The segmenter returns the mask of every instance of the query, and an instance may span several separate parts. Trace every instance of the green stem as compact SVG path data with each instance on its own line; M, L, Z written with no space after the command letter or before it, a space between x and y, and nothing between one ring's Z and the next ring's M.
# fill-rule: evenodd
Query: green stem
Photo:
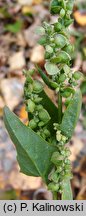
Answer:
M53 200L58 200L57 193L58 192L53 192Z
M58 94L58 123L60 124L62 120L62 97L60 91Z

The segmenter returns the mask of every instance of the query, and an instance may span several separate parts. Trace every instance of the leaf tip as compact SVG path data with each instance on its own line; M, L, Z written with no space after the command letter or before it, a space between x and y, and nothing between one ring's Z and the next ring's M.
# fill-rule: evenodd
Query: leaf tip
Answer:
M3 118L6 114L8 110L9 112L9 108L5 105L3 109Z

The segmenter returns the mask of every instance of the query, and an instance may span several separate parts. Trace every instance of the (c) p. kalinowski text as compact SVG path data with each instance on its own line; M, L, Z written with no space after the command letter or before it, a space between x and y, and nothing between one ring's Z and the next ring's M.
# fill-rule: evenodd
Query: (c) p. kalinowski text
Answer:
M70 211L83 212L83 203L79 204L78 203L66 205L64 205L56 204L58 205L46 203L42 205L43 204L37 203L35 204L34 202L32 205L32 210L35 211L46 211L46 212L50 211L54 212L52 211Z

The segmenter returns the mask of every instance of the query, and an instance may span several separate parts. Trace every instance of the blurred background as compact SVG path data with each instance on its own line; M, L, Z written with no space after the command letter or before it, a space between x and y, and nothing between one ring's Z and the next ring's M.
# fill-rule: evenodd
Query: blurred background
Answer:
M49 22L54 22L57 17L51 17L49 13L49 0L0 0L0 200L4 200L9 199L9 200L16 199L28 200L35 199L52 199L52 194L46 191L46 188L41 179L42 178L29 177L19 172L19 168L18 164L16 160L16 153L15 148L8 135L5 129L3 121L3 108L6 104L11 110L17 114L23 123L27 124L27 115L23 101L23 87L25 79L22 73L22 69L28 69L33 67L34 63L38 63L42 68L44 64L44 48L37 44L38 36L34 33L37 26L41 25L41 23L45 20ZM74 21L74 25L70 27L71 39L71 43L75 45L75 50L72 56L72 66L84 74L84 80L81 81L80 86L83 96L83 103L80 118L76 128L75 133L72 139L69 144L71 152L70 160L71 160L73 176L72 187L74 199L81 200L86 200L86 0L77 0L75 2L73 14ZM46 91L50 98L55 102L56 98L50 90L46 88Z

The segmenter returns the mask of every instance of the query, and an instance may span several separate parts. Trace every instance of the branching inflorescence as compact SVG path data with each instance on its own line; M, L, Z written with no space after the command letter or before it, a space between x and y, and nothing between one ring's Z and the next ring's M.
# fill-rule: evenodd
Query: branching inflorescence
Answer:
M52 0L50 6L50 10L53 15L58 15L57 22L50 24L46 22L43 23L43 27L38 27L36 32L41 35L39 42L40 45L44 46L45 50L45 65L44 65L47 75L36 64L36 69L41 76L46 85L50 88L54 90L58 96L58 123L53 122L53 128L55 131L52 136L49 126L49 122L51 117L47 111L42 104L42 97L40 97L40 93L43 89L43 84L39 81L33 80L32 76L34 73L34 69L24 73L26 77L26 81L24 91L27 112L30 113L30 119L29 126L39 135L44 139L50 143L57 145L57 152L53 153L51 160L54 166L51 172L48 177L49 180L48 189L54 192L58 192L62 193L63 187L63 181L68 180L66 179L71 179L71 167L70 162L68 158L70 154L69 149L65 145L68 141L68 137L63 134L61 130L60 125L62 121L62 97L66 98L65 105L67 106L71 100L75 92L75 86L77 86L77 80L79 80L81 76L81 72L75 72L70 68L71 64L71 55L74 49L73 45L71 45L70 40L70 36L68 27L73 21L71 18L71 14L73 9L73 5L74 1L72 0Z

